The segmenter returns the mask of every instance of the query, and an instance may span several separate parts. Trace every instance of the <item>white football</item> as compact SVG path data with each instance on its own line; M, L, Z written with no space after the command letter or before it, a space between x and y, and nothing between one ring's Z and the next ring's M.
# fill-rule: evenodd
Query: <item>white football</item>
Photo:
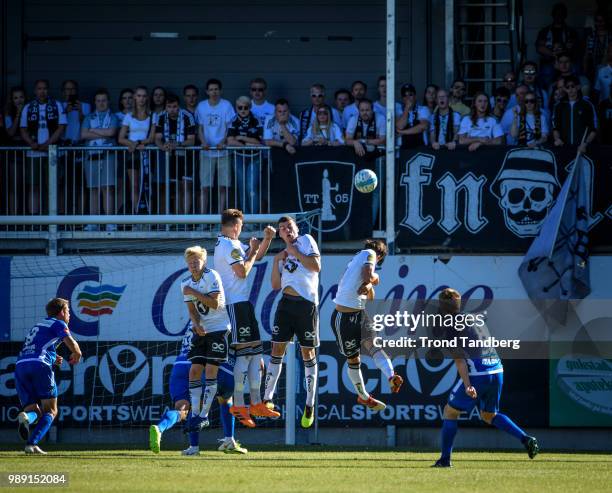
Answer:
M377 186L378 181L377 176L372 170L366 169L361 169L355 176L354 180L354 184L357 190L362 193L369 193L373 191Z

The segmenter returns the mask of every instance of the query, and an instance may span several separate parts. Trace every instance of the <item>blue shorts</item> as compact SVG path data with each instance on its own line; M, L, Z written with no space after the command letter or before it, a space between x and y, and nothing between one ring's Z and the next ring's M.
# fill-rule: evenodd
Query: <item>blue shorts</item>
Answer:
M189 373L191 364L188 360L187 362L173 365L169 382L169 388L172 401L174 405L181 400L190 401L189 388ZM218 387L217 395L227 400L233 395L234 385L234 381L233 374L228 373L223 367L219 367L218 375L217 379ZM201 379L202 383L206 382L204 372Z
M462 380L460 379L452 391L449 397L448 404L454 408L463 411L471 411L472 408L477 405L480 411L484 411L490 413L497 413L499 409L499 404L503 382L503 372L493 374L485 375L470 376L470 380L477 393L477 398L473 399L466 394Z
M58 392L52 367L41 362L33 361L28 361L17 364L15 370L15 377L17 393L22 406L25 407L29 405L38 403L43 399L57 398Z

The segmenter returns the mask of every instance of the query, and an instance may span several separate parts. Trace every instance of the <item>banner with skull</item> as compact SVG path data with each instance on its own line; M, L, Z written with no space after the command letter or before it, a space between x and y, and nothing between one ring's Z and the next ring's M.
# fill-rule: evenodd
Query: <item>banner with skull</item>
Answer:
M441 248L472 252L507 252L524 253L537 235L552 207L576 155L576 149L571 147L555 148L518 148L490 147L471 152L464 148L453 151L444 150L436 151L430 149L401 151L396 182L396 230L398 234L397 245L403 248ZM612 179L612 169L608 163L611 147L592 147L586 157L586 176L585 181L590 243L593 247L612 246L612 196L607 189Z

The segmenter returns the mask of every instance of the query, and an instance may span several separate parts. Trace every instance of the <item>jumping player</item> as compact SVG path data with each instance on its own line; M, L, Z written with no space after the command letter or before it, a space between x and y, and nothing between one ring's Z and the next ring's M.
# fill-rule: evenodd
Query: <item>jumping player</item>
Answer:
M233 405L229 410L244 425L251 428L256 426L251 416L278 418L281 413L267 408L261 399L261 371L263 347L253 305L249 299L248 277L255 262L260 260L265 256L276 231L272 226L265 227L263 242L251 237L248 246L240 242L239 238L243 225L243 213L237 209L226 209L221 216L221 234L218 238L214 255L214 264L221 278L225 292L227 307L231 325L231 345L236 353L234 372L235 385L233 395ZM250 407L245 406L244 395L244 388L248 378L250 393Z
M225 299L223 287L219 274L214 270L206 268L207 251L198 245L185 250L185 259L191 275L181 281L181 289L188 308L194 334L188 358L191 362L189 373L189 390L191 409L190 427L193 432L209 425L208 416L211 405L218 389L217 377L220 364L228 360L228 347L227 338L230 327L229 319L225 306ZM205 375L205 385L203 393L201 380L203 371Z
M46 305L47 318L32 327L25 339L23 347L17 358L15 373L16 388L23 410L18 416L18 431L22 439L27 441L25 448L25 454L47 454L37 445L49 429L57 413L57 389L52 366L61 364L63 358L55 353L58 345L64 343L71 352L69 363L74 365L80 361L82 354L78 344L72 337L68 327L70 316L69 302L61 298L53 298ZM30 428L37 420L36 426L30 434Z
M277 306L272 333L272 352L265 379L264 401L269 408L273 408L272 400L282 368L282 361L288 344L296 336L299 342L304 363L306 389L307 393L305 409L301 421L302 427L308 428L314 423L314 404L316 392L318 369L316 358L316 349L319 345L318 290L321 265L319 249L314 239L309 234L299 235L297 224L293 218L286 216L279 218L278 227L279 234L286 247L274 257L272 268L272 289L277 290L282 289L282 297Z
M336 306L332 314L331 323L341 354L347 358L349 378L353 384L358 395L357 402L377 411L383 410L386 406L383 402L373 398L366 390L361 370L360 352L362 347L371 354L375 363L388 380L391 390L395 393L399 392L403 379L395 373L390 359L382 349L375 348L372 341L373 331L370 320L365 310L366 299L374 299L374 285L379 284L379 276L374 271L376 265L381 265L387 253L387 246L382 240L369 239L365 241L364 249L357 253L349 263L340 281L334 302Z
M525 446L530 460L540 452L536 437L529 436L508 417L498 412L503 380L503 367L495 349L491 348L469 349L469 353L460 349L452 355L461 378L451 392L448 402L444 409L444 417L442 429L442 447L441 456L432 467L452 467L451 456L454 439L457 432L457 419L462 411L469 412L476 404L479 408L482 420L515 437ZM461 306L461 295L455 289L446 288L439 295L439 312L444 315L449 314L459 314ZM483 331L483 327L472 325L467 327L461 332L461 336L476 340L487 336ZM447 329L444 337L450 337Z

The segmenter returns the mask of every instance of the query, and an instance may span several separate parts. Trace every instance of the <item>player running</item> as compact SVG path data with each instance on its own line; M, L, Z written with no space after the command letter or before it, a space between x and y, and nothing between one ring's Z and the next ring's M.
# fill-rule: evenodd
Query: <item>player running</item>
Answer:
M49 430L57 412L57 387L53 371L53 365L61 365L63 358L55 353L58 345L64 343L71 352L69 363L74 365L80 361L82 354L78 344L72 337L68 327L70 316L69 302L61 298L53 298L46 305L47 318L34 326L26 336L23 347L17 358L15 373L16 388L23 410L18 416L18 431L21 438L27 442L25 454L47 454L37 445ZM37 420L36 426L30 434L30 428Z
M194 334L188 358L191 362L189 373L189 390L191 409L190 428L193 432L209 425L208 416L213 401L218 389L217 377L220 365L228 360L228 349L227 336L230 329L229 319L225 306L225 296L220 276L216 271L206 268L207 251L198 245L186 249L184 256L191 275L181 281L181 289L188 308ZM205 376L205 386L203 391L201 380L203 372Z
M251 237L248 247L238 239L243 228L243 213L237 209L226 209L221 216L221 232L216 243L214 255L214 265L222 280L226 298L226 305L231 325L231 345L237 354L234 369L234 378L233 405L229 410L244 425L251 428L256 426L251 416L278 418L281 413L267 408L261 399L261 372L263 347L253 305L249 299L248 277L255 262L260 260L265 256L276 231L272 226L265 227L263 242ZM245 406L244 389L248 378L250 393L250 407Z
M498 412L503 380L503 366L494 348L479 348L466 351L458 349L453 356L458 372L461 378L451 392L448 402L444 409L444 416L442 430L442 447L441 456L432 467L452 467L451 456L454 439L457 432L457 419L462 411L469 412L477 404L482 420L515 437L525 446L530 459L534 458L540 451L535 437L529 436L508 417ZM444 314L459 314L461 305L461 295L455 289L447 288L439 294L439 313ZM476 340L488 337L485 326L470 325L461 332L461 336ZM458 334L448 334L455 329L451 328L445 331L445 337L454 337Z
M264 401L269 408L273 408L272 400L282 368L282 361L288 344L296 336L300 344L305 371L305 379L307 395L305 408L301 421L302 427L308 428L314 423L314 404L316 392L318 369L316 357L316 349L319 345L318 292L321 265L319 249L314 239L309 234L299 235L297 225L294 219L287 216L279 218L278 227L279 234L286 247L274 257L272 268L272 289L277 290L282 289L282 297L277 306L272 333L272 352L265 379Z
M357 402L377 411L385 409L386 405L382 402L374 398L366 391L361 369L360 351L362 346L373 358L375 363L387 379L393 393L398 393L404 379L397 375L387 354L381 348L375 348L372 341L373 333L372 324L365 309L366 300L374 298L374 285L379 284L379 276L374 271L376 265L381 265L387 254L387 247L383 240L376 239L369 239L365 241L364 249L357 253L349 263L340 281L334 302L336 306L332 314L331 323L341 354L347 358L349 378L353 384L358 395Z

